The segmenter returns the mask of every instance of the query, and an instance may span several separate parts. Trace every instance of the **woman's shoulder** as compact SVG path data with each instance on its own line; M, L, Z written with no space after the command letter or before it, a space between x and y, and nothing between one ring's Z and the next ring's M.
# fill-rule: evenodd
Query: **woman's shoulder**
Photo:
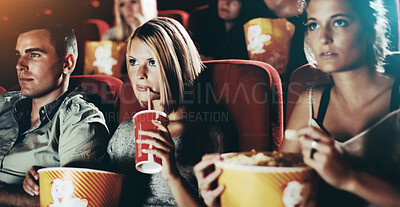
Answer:
M134 125L133 120L131 117L130 119L123 121L118 127L113 136L117 136L129 134L133 134L134 132Z
M312 97L313 103L319 102L319 101L321 98L324 90L328 87L332 87L332 85L329 85L325 84L323 85L319 85L312 87L311 87L307 89L307 95ZM311 96L310 94L311 92Z
M308 105L310 100L311 102L312 100L313 105L319 105L319 100L320 100L324 90L326 90L324 89L330 86L328 85L316 85L318 86L309 87L303 90L300 95L297 101L296 105L301 105L303 104Z
M294 107L292 114L289 118L288 123L288 128L290 127L292 129L297 129L303 127L304 123L308 123L309 118L311 117L311 113L313 113L309 110L313 110L315 114L319 107L321 98L324 90L326 90L324 89L331 86L329 85L317 85L319 86L310 87L306 89L302 92L297 100L296 104Z
M134 152L134 127L133 120L131 119L127 119L129 120L126 120L120 124L109 142L107 150L109 155L110 155L112 162L118 162L118 160L125 159L131 159L132 155Z
M133 120L131 119L127 119L129 120L126 120L119 125L117 129L114 133L109 143L109 147L115 145L119 145L128 142L134 142L134 127Z

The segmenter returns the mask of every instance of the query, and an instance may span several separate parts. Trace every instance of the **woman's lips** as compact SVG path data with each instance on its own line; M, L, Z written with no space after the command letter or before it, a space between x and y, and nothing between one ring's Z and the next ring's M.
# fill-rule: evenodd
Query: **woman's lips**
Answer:
M148 88L149 89L150 89L151 92L151 88L148 86L141 85L137 85L136 87L139 92L146 92Z
M147 92L148 89L150 89L150 93L151 92L155 94L160 94L160 93L151 89L151 87L143 85L136 85L136 89L140 92Z
M320 53L320 57L325 58L331 58L337 56L338 56L338 54L333 52L328 51L326 52L322 52Z

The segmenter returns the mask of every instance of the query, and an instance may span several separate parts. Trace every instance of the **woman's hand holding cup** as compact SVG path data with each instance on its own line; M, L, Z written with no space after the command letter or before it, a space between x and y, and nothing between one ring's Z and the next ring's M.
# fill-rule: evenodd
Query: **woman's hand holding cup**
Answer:
M162 175L167 181L175 178L179 176L176 166L175 157L175 150L173 141L167 127L163 125L160 121L156 120L152 120L152 122L158 129L158 131L151 130L149 131L139 131L140 134L151 137L151 138L141 138L139 142L151 145L153 147L150 149L143 149L144 154L145 153L153 154L162 159Z

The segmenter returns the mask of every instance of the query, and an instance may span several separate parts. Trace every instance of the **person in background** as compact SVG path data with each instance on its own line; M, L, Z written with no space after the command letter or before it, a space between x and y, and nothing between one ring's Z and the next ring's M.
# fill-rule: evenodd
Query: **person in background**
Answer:
M249 21L258 18L263 18L270 19L275 22L278 19L286 19L289 23L293 25L295 29L292 37L291 38L290 45L286 67L282 69L276 66L276 69L280 70L280 76L282 80L282 84L284 95L284 100L286 100L286 96L287 90L290 90L289 80L291 74L294 70L307 63L304 51L304 36L305 30L304 21L304 17L302 14L303 9L301 5L299 0L252 0L245 4L244 5L242 13L243 13L243 18Z
M303 2L306 8L307 20L306 47L310 47L312 53L308 56L314 58L319 69L332 76L333 84L319 86L310 90L305 91L299 99L287 127L293 136L286 136L280 150L284 152L293 152L302 154L304 162L315 170L324 181L318 189L318 206L400 206L400 139L399 80L385 73L382 65L388 45L387 34L388 28L382 1L378 0L359 1L353 0L308 0ZM199 183L201 193L208 205L213 206L217 205L218 196L223 192L224 187L220 186L215 189L210 188L211 184L221 174L220 169L206 175L204 170L212 166L215 159L220 159L218 155L203 156L203 161L196 165L195 170Z
M304 17L302 16L303 8L299 0L259 0L252 0L251 3L245 4L245 7L243 9L243 18L249 20L260 17L273 19L278 18L286 18L290 22L294 24L296 29L292 39L289 58L288 71L292 71L297 68L307 63L304 52L303 47L304 35L305 31L304 22Z
M102 40L109 40L123 42L130 36L137 27L149 20L157 16L157 0L114 0L114 12L115 22L114 27L107 31Z
M198 162L205 153L220 152L237 149L232 147L238 145L230 144L230 140L237 141L232 134L233 130L225 130L226 123L215 123L210 120L206 121L206 117L197 117L205 113L196 113L194 103L198 102L193 95L194 89L194 82L202 70L203 66L198 52L186 29L177 21L169 18L157 17L138 27L128 41L127 56L128 73L135 95L143 106L147 105L148 99L147 90L150 90L150 97L152 109L165 112L170 122L166 127L154 119L153 124L158 127L159 131L138 131L143 135L153 137L149 139L141 139L142 143L153 145L153 148L144 153L151 153L162 159L162 172L155 174L143 174L135 170L135 140L133 119L129 119L121 123L109 142L108 151L112 162L115 166L117 171L126 175L125 186L122 193L121 205L126 206L136 205L141 206L197 206L202 204L197 192L197 185L192 169L194 164ZM194 115L196 120L191 120Z
M28 29L19 35L16 46L16 54L18 61L16 67L19 84L22 90L3 93L0 97L0 144L1 148L0 153L1 166L0 171L0 205L23 206L39 206L38 169L44 167L75 166L91 166L96 163L105 165L109 158L106 149L109 138L109 132L102 112L91 103L84 99L85 92L78 88L69 88L70 75L74 69L77 57L77 43L73 30L61 24L47 24Z
M198 47L203 60L216 59L249 59L248 55L246 45L243 27L243 22L241 18L242 0L214 0L210 7L207 16L193 32L193 38Z

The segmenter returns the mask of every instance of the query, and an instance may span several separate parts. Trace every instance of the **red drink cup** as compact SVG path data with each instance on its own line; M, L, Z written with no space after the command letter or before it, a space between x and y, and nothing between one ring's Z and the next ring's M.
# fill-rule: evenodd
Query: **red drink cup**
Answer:
M150 174L159 173L162 169L162 160L158 157L152 154L142 152L143 149L150 149L154 146L140 143L137 142L138 139L147 138L152 138L144 135L139 135L138 131L157 130L159 129L152 123L152 120L156 120L160 121L165 127L168 123L168 119L166 113L160 111L152 110L145 110L135 114L133 118L134 122L135 130L135 166L137 170L143 173Z

